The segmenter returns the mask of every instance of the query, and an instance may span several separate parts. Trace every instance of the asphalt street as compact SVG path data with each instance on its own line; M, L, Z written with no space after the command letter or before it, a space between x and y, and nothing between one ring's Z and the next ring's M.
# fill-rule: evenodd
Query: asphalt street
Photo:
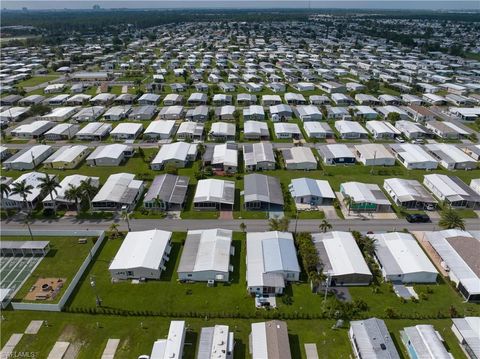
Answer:
M222 219L208 220L204 219L200 220L190 219L186 220L174 219L131 219L130 224L131 230L138 231L152 229L161 229L171 231L184 231L198 229L221 228L239 231L241 222L245 223L249 232L254 231L264 231L269 230L269 225L267 220L220 220ZM439 230L438 221L434 219L431 223L417 223L413 224L401 219L387 220L365 220L357 219L353 220L329 220L333 230L347 231L354 230L362 232L371 232L400 231L406 228L412 231L433 230ZM125 221L119 219L111 220L79 220L75 218L63 218L56 220L35 220L30 225L33 230L84 230L88 229L97 230L108 229L112 222L119 223L119 230L127 230L127 225ZM293 232L298 231L315 232L319 231L320 220L298 220L298 222L291 220L289 230ZM1 230L26 229L26 226L21 219L12 219L0 222ZM465 219L466 230L480 230L480 219Z

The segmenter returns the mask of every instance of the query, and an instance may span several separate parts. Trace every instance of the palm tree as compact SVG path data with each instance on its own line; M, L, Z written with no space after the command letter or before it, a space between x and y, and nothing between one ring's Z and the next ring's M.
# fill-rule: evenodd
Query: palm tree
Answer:
M130 214L127 210L123 210L121 213L122 219L126 221L128 230L130 232L131 230L129 218Z
M92 179L90 176L89 178L80 182L80 187L82 191L82 193L87 199L89 204L89 208L91 211L92 207L92 198L94 197L97 192L97 187L92 184Z
M327 231L332 229L332 225L325 219L323 219L319 226L319 228L323 233L327 232Z
M33 192L31 191L35 188L31 185L27 184L26 180L22 180L21 182L16 182L12 184L12 187L10 193L13 195L17 194L21 196L24 202L26 208L31 212L31 209L29 205L27 200L27 196Z
M119 224L117 223L111 223L111 225L109 227L109 231L112 232L112 233L115 238L118 237L119 233L118 226L119 228Z
M247 226L243 221L239 226L241 231L244 232L246 232L247 228Z
M347 195L344 195L343 201L344 205L348 208L348 215L350 215L351 206L353 205L354 201L354 200L351 196Z
M363 247L362 251L365 255L369 255L371 257L375 256L374 255L377 244L377 240L367 235L366 236L362 236L362 241Z
M278 216L273 217L275 218L270 218L269 220L269 224L270 230L275 231L280 231L284 232L288 231L290 220L286 217L279 218Z
M465 230L465 223L464 221L459 214L459 213L450 207L446 207L448 208L443 209L441 213L441 217L439 221L439 226L440 226L445 229L453 229L458 228L462 230Z
M71 184L69 184L69 188L65 191L65 199L69 201L74 201L76 206L77 212L80 212L80 201L83 197L83 192L81 187L79 186L74 186Z
M30 226L31 222L30 223L30 218L26 217L25 217L23 221L23 222L26 226L29 232L31 240L33 241L34 240L32 231Z
M10 186L5 183L1 183L0 186L0 199L7 197L10 192Z
M53 193L55 193L55 195L58 195L57 188L60 188L60 186L56 180L55 176L51 176L47 173L46 176L39 179L39 183L40 182L38 186L44 194L49 194L51 200L54 205L54 209L53 207L54 213L56 210L56 205L53 197Z

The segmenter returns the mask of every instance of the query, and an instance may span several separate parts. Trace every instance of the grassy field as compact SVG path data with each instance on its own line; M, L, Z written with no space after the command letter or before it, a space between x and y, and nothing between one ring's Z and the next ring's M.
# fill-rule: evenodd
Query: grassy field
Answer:
M186 233L174 233L172 249L167 267L160 280L136 284L129 282L111 283L108 267L120 246L122 239L111 239L106 241L74 293L68 307L68 313L24 312L3 311L1 343L2 347L12 333L23 332L31 319L48 320L48 327L42 327L38 335L24 335L16 350L38 353L37 357L46 357L55 342L60 339L69 341L81 351L77 358L99 357L108 338L119 338L121 341L116 358L130 358L149 353L155 340L167 334L170 320L185 318L188 328L185 350L185 358L195 358L201 327L227 323L236 334L235 358L248 358L248 338L251 323L261 321L268 312L254 309L254 301L246 292L245 234L235 231L233 243L236 255L232 259L233 271L230 284L218 284L212 288L203 283L182 284L177 281L176 271L180 258ZM403 358L408 358L401 343L399 332L403 327L418 324L433 324L443 337L448 348L456 358L465 358L450 328L452 322L448 319L434 319L440 314L444 317L448 317L451 305L455 307L459 316L474 316L480 314L480 305L463 303L461 298L449 284L441 280L437 285L415 285L415 289L421 297L418 303L402 303L386 284L382 284L379 291L374 293L371 287L353 287L349 289L353 299L362 299L368 305L368 311L360 313L362 317L376 316L385 319L385 308L393 307L399 317L411 319L387 319L386 323ZM302 320L287 320L293 358L305 358L304 343L316 343L320 358L350 358L351 350L347 334L348 322L340 329L332 330L333 320L315 319L334 303L334 298L329 296L325 305L322 296L311 293L309 285L304 282L287 286L285 297L277 297L278 310L269 314L282 313L287 316L305 315ZM95 295L87 279L92 275L96 276L97 290L103 301L103 307L114 314L108 316L100 314L86 314L95 309ZM62 267L62 274L74 267L69 260Z
M74 345L81 347L77 359L99 358L102 353L109 338L117 338L121 340L114 358L125 359L135 358L142 354L150 354L154 341L166 337L170 323L170 318L142 317L126 317L61 313L51 313L3 312L6 320L2 322L2 347L12 332L23 332L31 319L48 320L48 327L42 327L37 335L24 335L15 350L25 352L34 352L38 358L46 358L49 352L58 338L67 339ZM352 355L346 327L341 329L333 330L334 321L326 320L317 320L305 321L293 320L287 322L289 334L289 340L293 358L305 358L304 343L316 343L320 358L325 359L329 358L348 359ZM197 351L201 328L218 324L228 325L235 335L235 348L234 359L249 358L248 345L251 323L263 320L246 320L234 319L216 320L194 319L186 318L186 323L188 328L184 348L184 358L193 359Z
M82 262L84 261L93 245L92 238L85 244L79 244L77 237L34 237L34 240L46 240L50 242L50 251L42 260L35 270L16 294L14 301L23 301L23 299L38 278L47 277L53 277L66 278L65 284L60 294L67 288L71 280L78 270ZM2 240L30 240L30 238L22 237L8 237L2 236ZM60 301L61 295L58 295L52 303Z
M19 87L33 87L42 84L46 82L52 81L60 77L60 76L51 75L47 75L45 76L35 76L28 79L19 83L18 84Z

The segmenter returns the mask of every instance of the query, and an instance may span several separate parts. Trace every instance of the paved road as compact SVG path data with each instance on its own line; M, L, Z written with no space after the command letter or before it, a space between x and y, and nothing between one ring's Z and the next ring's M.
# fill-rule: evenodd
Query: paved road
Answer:
M184 231L192 229L208 229L217 227L239 231L240 223L245 223L247 227L247 231L264 231L269 229L268 220L195 220L191 219L187 220L171 219L132 219L130 222L132 230L146 230L156 228L171 231ZM432 223L419 224L411 224L402 219L388 220L362 220L330 220L334 230L355 230L363 232L373 231L373 232L396 231L400 231L406 228L419 231L424 230L439 230L438 221L434 219ZM92 229L99 230L108 228L112 222L119 223L119 230L127 230L127 226L125 222L121 220L78 220L74 218L64 218L57 220L36 220L31 224L31 228L35 230L79 230ZM320 220L298 220L297 227L297 231L317 232ZM1 229L25 229L25 225L19 220L1 221ZM477 219L466 219L465 221L467 230L480 230L480 221ZM290 231L295 231L295 219L290 222Z

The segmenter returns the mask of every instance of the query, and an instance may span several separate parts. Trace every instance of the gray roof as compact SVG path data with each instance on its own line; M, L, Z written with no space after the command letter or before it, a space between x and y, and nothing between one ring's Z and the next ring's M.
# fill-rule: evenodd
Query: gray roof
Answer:
M146 195L145 194L144 202L152 201L158 196L162 201L166 203L177 204L181 204L184 202L187 191L188 190L189 178L188 176L178 176L170 174L164 174L155 177Z
M261 201L262 202L280 205L284 204L281 186L278 178L270 176L259 174L249 174L244 177L244 196L245 202Z
M357 348L359 351L362 359L401 359L397 351L384 321L376 318L370 318L366 320L354 321L351 322L351 329L356 342Z
M29 250L40 249L44 249L49 245L49 241L0 241L0 248L5 249L18 250L22 249Z
M273 150L273 145L268 142L259 142L261 143L248 144L244 144L243 148L244 158L245 165L249 166L250 165L255 165L261 162L270 162L275 163L275 158Z

